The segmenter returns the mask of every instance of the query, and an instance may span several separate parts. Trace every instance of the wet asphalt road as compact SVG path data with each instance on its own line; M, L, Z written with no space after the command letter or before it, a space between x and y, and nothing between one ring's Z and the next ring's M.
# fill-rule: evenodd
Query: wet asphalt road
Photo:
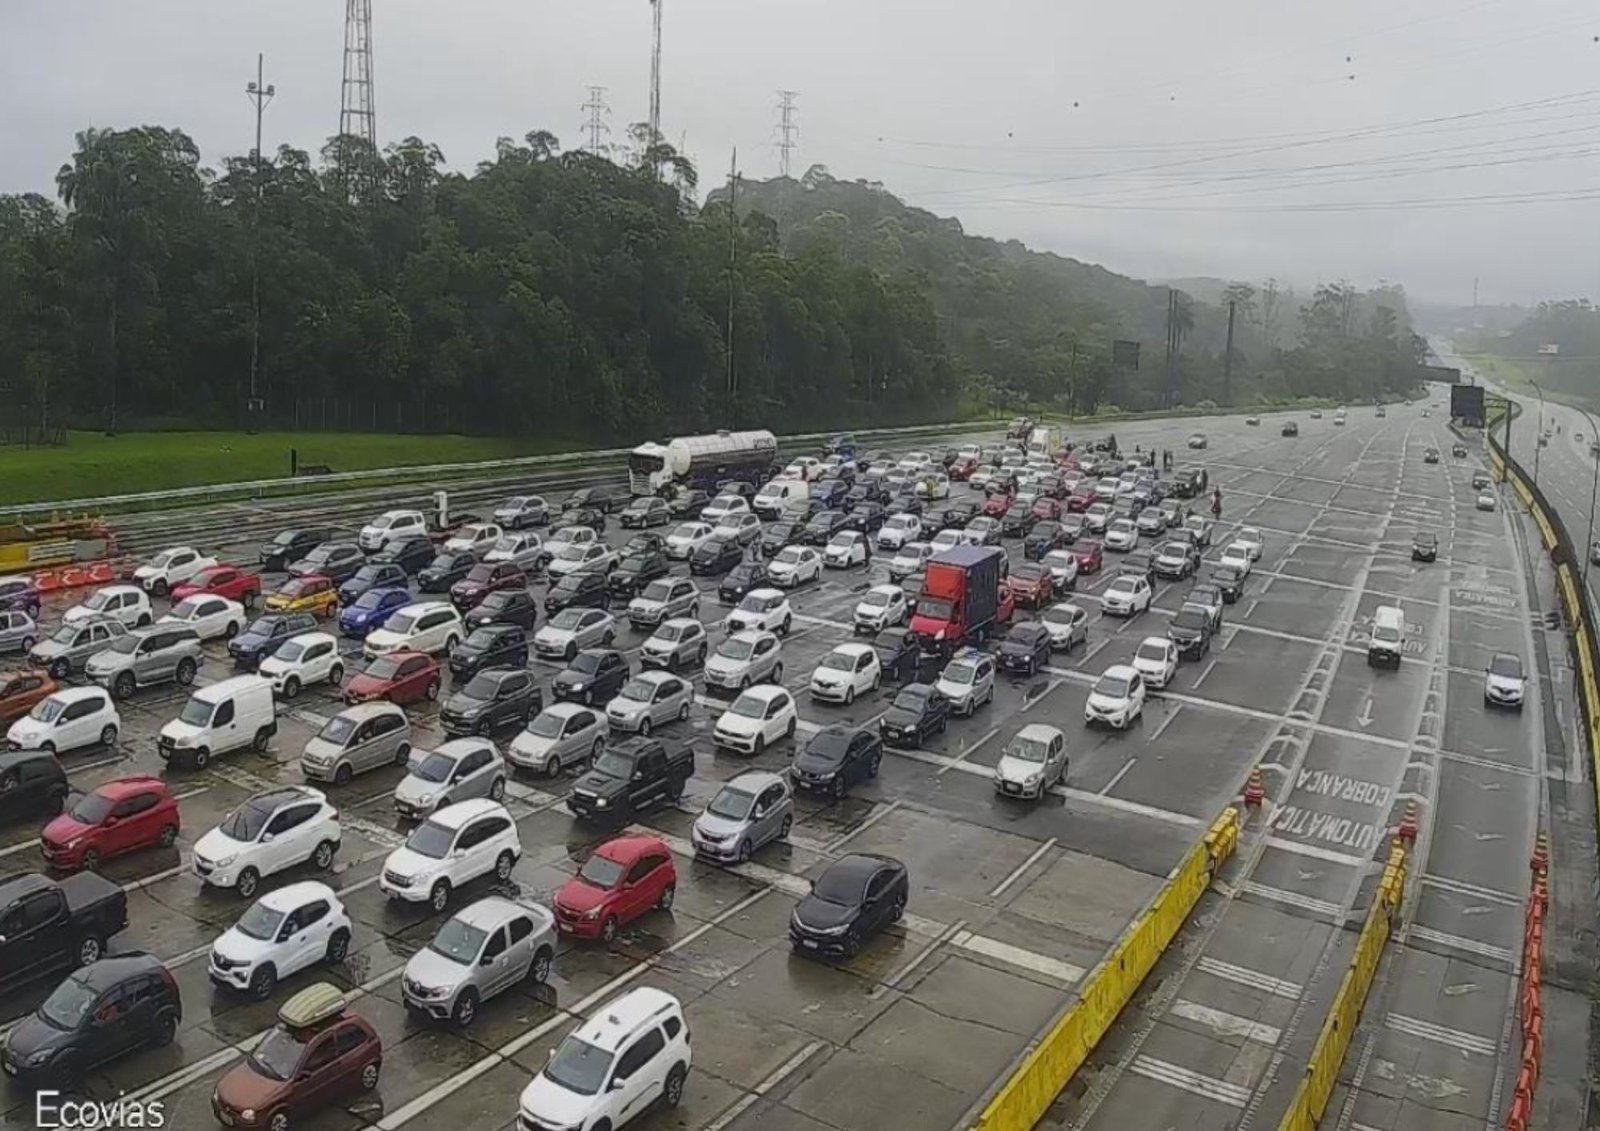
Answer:
M348 987L385 1042L384 1078L373 1095L303 1122L306 1128L512 1126L518 1093L577 1019L634 985L658 985L683 999L694 1035L695 1064L681 1109L647 1115L636 1126L714 1131L925 1131L949 1127L1012 1061L1261 761L1276 807L1227 878L1229 897L1211 900L1212 928L1149 1030L1118 1042L1085 1098L1055 1114L1062 1127L1221 1127L1274 1102L1314 1029L1354 934L1340 927L1369 892L1373 859L1405 798L1456 806L1451 822L1432 822L1419 922L1434 933L1439 963L1473 965L1474 989L1445 999L1465 1012L1435 1023L1464 1034L1499 1028L1505 974L1497 961L1522 913L1497 899L1524 884L1532 712L1488 713L1480 704L1481 671L1497 641L1526 637L1520 573L1503 515L1473 511L1463 464L1422 465L1422 448L1448 440L1443 421L1402 407L1381 421L1358 409L1345 429L1301 415L1297 440L1234 418L1201 422L1212 443L1197 461L1180 446L1194 425L1180 420L1117 427L1120 442L1173 447L1181 466L1203 461L1226 494L1224 524L1262 527L1267 546L1210 657L1187 665L1126 734L1084 730L1081 707L1095 676L1163 627L1188 585L1158 585L1156 607L1128 623L1099 617L1096 596L1108 574L1082 581L1077 598L1092 614L1089 640L1032 680L1003 678L994 704L918 749L886 757L880 777L838 805L800 799L793 836L740 868L713 868L681 854L676 907L640 920L611 946L564 941L550 982L492 1000L464 1034L409 1021L400 1003L399 971L439 920L386 902L375 887L382 859L405 835L390 806L395 771L379 771L328 792L343 814L344 842L333 879L357 925L348 961L287 980L267 1003L249 1004L211 988L205 972L208 945L244 908L230 893L204 892L186 865L193 842L252 791L300 780L298 754L337 704L323 690L309 691L284 713L268 754L234 754L202 773L171 771L185 814L179 845L108 863L106 874L129 886L131 925L115 946L150 950L176 969L186 1013L177 1043L122 1060L85 1082L89 1095L163 1100L176 1127L211 1127L210 1089L296 989L327 977ZM907 863L913 889L905 922L841 966L791 957L785 934L790 909L827 859L847 851L886 852ZM815 662L844 639L859 590L885 577L877 557L871 573L833 574L792 597L800 620L784 645L786 684L797 692L805 734L832 721L873 722L892 698L891 688L841 708L811 702L803 690ZM513 893L546 901L605 833L576 823L560 805L569 783L520 779L510 793L524 849ZM1032 720L1059 725L1070 738L1068 786L1036 805L997 798L988 778L1007 738ZM696 773L682 804L642 823L685 851L690 823L721 782L753 764L782 771L792 751L782 743L753 760L712 752L710 700L662 736L694 742ZM142 692L125 710L121 748L66 756L75 786L162 768L152 739L185 698L172 688ZM1364 626L1376 605L1400 602L1413 637L1398 672L1366 667ZM0 834L0 868L11 874L36 866L35 830L13 825ZM194 538L224 560L247 559L259 536ZM1440 534L1440 562L1413 566L1408 539L1421 526ZM31 1098L14 1087L3 1092L5 1125L32 1126ZM0 998L0 1020L18 1017L43 997L44 988ZM419 748L440 739L431 708L411 710ZM1448 1041L1435 1051L1467 1088L1480 1084ZM219 645L210 645L202 680L231 674ZM635 650L643 637L623 626L619 646ZM1396 1013L1432 1020L1423 1002Z

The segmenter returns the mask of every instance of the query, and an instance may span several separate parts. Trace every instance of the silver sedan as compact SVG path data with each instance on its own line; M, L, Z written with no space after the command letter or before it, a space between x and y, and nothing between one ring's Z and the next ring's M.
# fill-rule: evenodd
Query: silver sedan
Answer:
M647 671L629 681L606 706L606 719L613 730L649 735L654 727L687 719L693 696L693 685L669 672Z

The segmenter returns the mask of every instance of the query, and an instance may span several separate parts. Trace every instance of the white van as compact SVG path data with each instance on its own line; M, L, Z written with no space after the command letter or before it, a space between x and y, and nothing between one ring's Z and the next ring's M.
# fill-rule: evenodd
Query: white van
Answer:
M179 717L163 726L158 739L158 753L162 760L187 762L202 770L214 756L249 747L263 753L277 730L271 680L252 674L233 677L196 691L185 705Z
M1396 606L1381 606L1375 610L1368 650L1368 666L1388 665L1399 667L1406 629L1404 612Z
M806 501L809 497L809 489L807 484L799 479L780 478L770 481L761 487L752 502L752 508L761 518L776 519L791 502Z

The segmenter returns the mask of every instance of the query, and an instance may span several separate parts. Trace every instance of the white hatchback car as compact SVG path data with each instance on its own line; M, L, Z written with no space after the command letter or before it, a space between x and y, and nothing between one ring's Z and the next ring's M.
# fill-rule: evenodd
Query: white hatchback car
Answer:
M179 602L166 614L161 617L158 623L176 624L191 628L201 640L230 639L244 628L248 620L244 606L238 602L212 594L203 594L189 597Z
M503 533L499 525L494 523L475 522L464 524L443 544L444 552L464 552L481 556L487 553L499 540Z
M303 881L280 888L261 897L212 944L207 972L213 984L246 993L256 1000L265 1000L281 980L319 963L334 965L343 962L349 951L354 927L345 907L331 888L317 881Z
M414 536L427 534L426 521L421 511L399 509L384 512L362 527L358 534L358 544L362 550L370 552L381 551L391 543Z
M1259 528L1251 527L1243 527L1235 535L1233 545L1242 545L1246 550L1252 562L1259 561L1264 548L1264 536Z
M1023 727L1003 749L994 773L994 785L996 792L1016 797L1038 799L1053 786L1066 781L1069 767L1066 737L1058 728L1040 724L1030 724Z
M808 581L815 581L820 578L822 570L822 557L816 550L808 546L790 545L781 550L768 565L768 573L774 584L792 587Z
M711 539L714 527L704 522L687 522L679 525L668 534L664 541L664 552L667 557L677 560L687 560L706 542Z
M890 580L897 583L923 569L934 550L928 542L914 541L903 545L890 562L888 571Z
M715 724L713 739L716 746L750 754L761 754L770 743L793 736L797 728L798 714L793 696L784 688L775 684L760 684L741 692Z
M787 596L779 590L770 588L759 588L748 593L724 620L724 629L731 634L747 631L767 631L786 636L792 627L793 611Z
M1102 614L1130 617L1149 608L1152 597L1152 589L1147 579L1143 575L1123 574L1112 579L1101 595Z
M1253 560L1248 544L1238 541L1234 541L1223 550L1219 561L1220 565L1232 567L1238 569L1245 577L1250 573Z
M1079 567L1076 555L1070 549L1056 549L1047 552L1041 562L1050 571L1054 591L1061 591L1075 587L1079 573Z
M390 615L381 628L375 629L366 636L363 649L364 655L369 659L397 651L413 651L426 653L453 652L466 634L460 615L454 607L445 602L431 601L403 606Z
M503 805L482 797L441 808L412 832L403 846L388 854L380 874L379 888L388 898L411 902L426 902L436 914L446 909L453 892L475 879L492 873L499 882L506 882L523 851L515 824Z
M809 682L809 689L814 700L852 704L857 696L876 690L881 683L882 673L878 654L871 645L848 643L836 646L814 669Z
M245 801L195 843L191 865L204 883L221 888L232 888L243 898L253 898L262 878L308 862L323 872L330 868L343 836L338 813L321 790L293 785L258 793Z
M27 715L15 721L7 731L7 742L16 748L40 750L57 754L98 744L114 748L121 729L121 720L110 693L99 686L60 689L36 704Z
M275 653L260 662L258 669L260 675L270 680L275 694L285 699L295 699L304 687L323 682L336 686L342 683L345 667L336 637L326 633L310 632L297 635L284 642Z
M1139 545L1139 531L1134 520L1126 518L1118 518L1110 523L1106 529L1103 541L1104 550L1124 552L1134 550Z
M129 585L109 585L96 590L83 601L68 608L62 616L63 623L71 624L103 617L116 620L129 628L145 627L153 623L154 616L148 595L140 587Z
M1089 617L1085 609L1070 602L1060 602L1049 607L1040 616L1040 621L1050 633L1052 648L1069 649L1079 643L1087 643Z
M1143 677L1136 668L1126 665L1114 665L1105 671L1092 688L1085 705L1085 724L1105 723L1119 730L1125 729L1141 715L1145 699L1145 685Z
M892 515L887 519L877 533L877 543L881 549L891 550L899 550L909 543L917 541L923 531L920 518L913 514L901 513Z
M1156 689L1164 688L1176 674L1179 658L1176 644L1167 637L1150 636L1143 639L1134 654L1132 665L1141 675L1149 688Z
M873 633L903 623L909 615L909 606L903 590L897 585L876 585L865 593L853 611L853 627L855 631Z
M749 503L743 496L733 493L726 493L718 495L701 510L701 518L707 522L717 524L734 515L752 513Z
M761 521L753 512L746 512L730 514L717 523L713 531L713 537L746 546L760 536L762 528Z
M852 568L858 565L864 565L869 561L870 553L867 536L857 531L840 531L832 536L824 550L823 557L824 565L829 568Z

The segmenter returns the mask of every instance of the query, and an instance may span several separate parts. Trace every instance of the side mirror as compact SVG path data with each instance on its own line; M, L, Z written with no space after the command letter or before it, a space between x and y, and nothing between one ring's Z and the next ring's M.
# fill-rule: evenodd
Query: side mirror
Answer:
M495 957L490 955L485 954L480 960L479 965L485 967L490 966L495 962Z
M261 843L272 843L275 839L275 834L270 832L264 832L261 837Z
M621 1091L625 1086L627 1082L627 1078L618 1076L613 1078L609 1086L608 1091Z
M120 823L120 818L113 814L108 814L103 822L103 827L109 828L115 826Z

